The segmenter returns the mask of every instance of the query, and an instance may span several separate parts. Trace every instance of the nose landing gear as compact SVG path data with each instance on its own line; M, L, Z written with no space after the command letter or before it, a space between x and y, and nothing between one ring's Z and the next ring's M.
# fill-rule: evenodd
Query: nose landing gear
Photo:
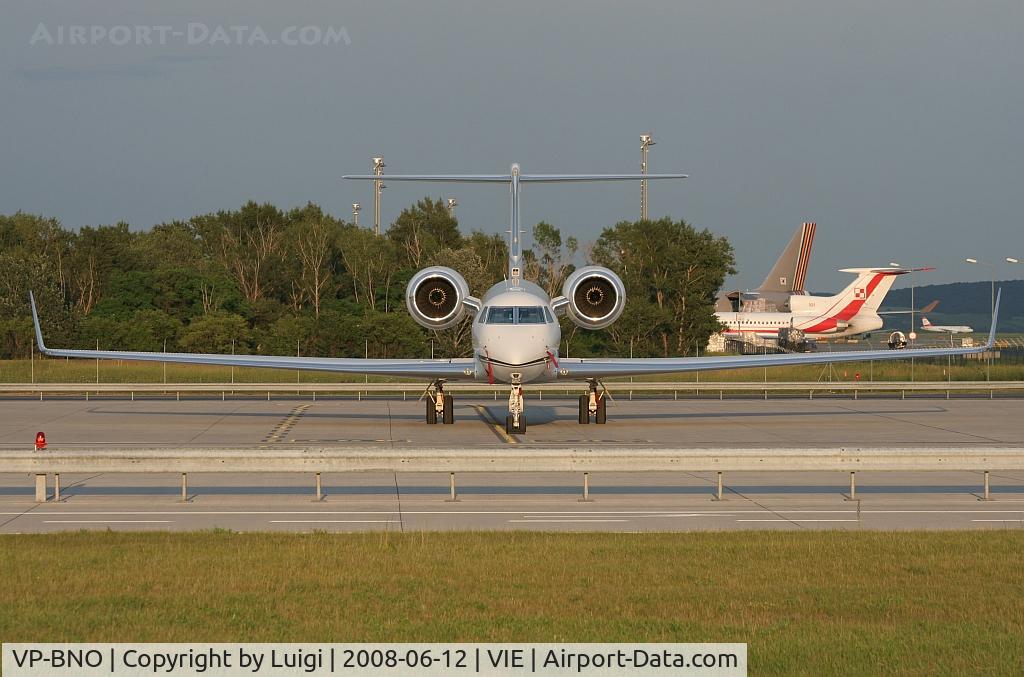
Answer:
M443 424L454 424L454 413L453 396L446 394L443 390L443 381L436 381L428 390L426 394L426 424L437 424L439 415Z
M607 421L607 392L598 393L598 383L593 380L589 382L589 393L585 395L581 395L579 399L579 413L578 420L579 424L589 424L591 416L596 424L605 424Z
M511 434L525 434L526 430L525 405L525 401L520 380L521 375L517 373L511 374L512 383L509 401L509 412L506 418L506 433Z

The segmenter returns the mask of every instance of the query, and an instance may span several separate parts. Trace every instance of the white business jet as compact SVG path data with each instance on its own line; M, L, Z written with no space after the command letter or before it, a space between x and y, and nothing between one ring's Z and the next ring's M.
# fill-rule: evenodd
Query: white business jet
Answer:
M580 327L597 330L609 326L622 314L627 295L622 281L612 270L594 265L578 269L566 280L561 295L551 299L539 286L523 279L520 216L520 186L525 183L683 179L685 174L554 175L521 173L518 163L505 175L426 175L348 176L344 178L372 180L508 183L511 197L510 241L507 279L497 282L480 298L471 297L466 279L452 268L436 266L423 269L412 277L406 289L407 308L421 326L434 330L450 328L467 315L473 318L473 357L449 359L372 359L203 354L52 349L45 346L33 298L32 313L38 346L44 354L56 357L158 361L366 374L422 379L430 383L426 405L426 423L454 423L453 397L444 391L445 382L460 380L507 384L510 391L506 427L508 434L523 434L526 430L524 387L534 382L576 382L587 391L579 397L579 424L607 422L606 395L602 378L800 364L953 356L986 351L993 345L999 301L997 296L988 345L971 348L934 348L899 351L873 351L687 358L563 358L558 354L561 336L557 316L564 314Z

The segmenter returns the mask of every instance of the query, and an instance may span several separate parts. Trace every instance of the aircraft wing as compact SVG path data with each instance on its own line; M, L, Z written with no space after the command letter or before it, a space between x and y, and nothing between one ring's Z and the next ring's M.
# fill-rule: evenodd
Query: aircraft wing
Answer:
M449 380L470 379L474 377L474 360L470 358L437 360L403 359L363 359L280 356L207 354L148 352L54 349L46 347L43 339L34 299L30 292L31 309L38 348L44 354L54 357L97 359L108 359L217 365L222 366L257 367L372 375L407 377L432 380L439 379Z
M990 350L994 345L1001 291L996 298L992 322L987 343L982 346L967 348L934 348L891 350L850 351L815 353L679 358L563 358L559 360L560 378L597 379L609 377L647 375L731 369L811 364L819 364L955 356L979 353Z

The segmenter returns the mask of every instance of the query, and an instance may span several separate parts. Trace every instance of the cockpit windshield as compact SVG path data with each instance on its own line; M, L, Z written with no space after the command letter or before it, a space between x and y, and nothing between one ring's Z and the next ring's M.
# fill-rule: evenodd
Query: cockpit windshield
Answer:
M543 324L554 321L551 314L544 306L494 306L486 309L481 318L480 323L485 324Z
M514 324L514 307L492 307L487 310L486 324Z
M541 306L525 307L518 307L518 315L517 324L541 324L545 323L543 312L543 308Z

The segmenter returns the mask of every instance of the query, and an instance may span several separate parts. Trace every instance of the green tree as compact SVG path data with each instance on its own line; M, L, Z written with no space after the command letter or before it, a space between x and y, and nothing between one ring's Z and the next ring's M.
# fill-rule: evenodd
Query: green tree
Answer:
M439 250L445 248L457 248L463 243L457 220L449 213L444 200L425 197L413 206L404 209L387 231L387 237L396 245L399 264L406 267L421 268L426 260Z
M137 270L138 260L134 246L137 236L130 231L127 223L120 222L113 226L82 227L74 239L70 260L70 284L77 307L83 315L88 315L103 296L111 276L116 273Z
M654 221L621 222L603 231L592 253L594 262L616 271L624 280L630 299L645 298L662 310L669 310L672 324L659 332L662 356L687 354L693 346L706 345L709 335L722 328L714 316L715 296L727 275L735 272L732 246L726 238L716 236L708 230L698 230L684 221L674 221L667 217Z
M560 295L563 282L574 269L572 261L576 255L579 246L577 238L571 236L566 239L564 248L560 230L545 221L541 221L534 226L533 231L534 246L527 260L525 273L528 279L535 282L545 290L549 297Z
M243 317L233 314L219 312L195 318L182 333L178 342L181 349L187 352L229 354L233 351L237 354L248 354L250 347L249 342L251 335L249 325Z
M280 210L270 204L259 205L251 200L236 211L220 211L214 214L195 216L190 223L199 235L207 255L218 262L224 271L234 279L244 298L251 303L260 300L273 291L279 283L279 273L284 240L285 216Z
M382 295L386 297L396 271L397 258L395 245L392 240L374 235L372 231L352 225L346 225L339 231L336 242L347 273L354 300L372 310L377 309L378 297Z

